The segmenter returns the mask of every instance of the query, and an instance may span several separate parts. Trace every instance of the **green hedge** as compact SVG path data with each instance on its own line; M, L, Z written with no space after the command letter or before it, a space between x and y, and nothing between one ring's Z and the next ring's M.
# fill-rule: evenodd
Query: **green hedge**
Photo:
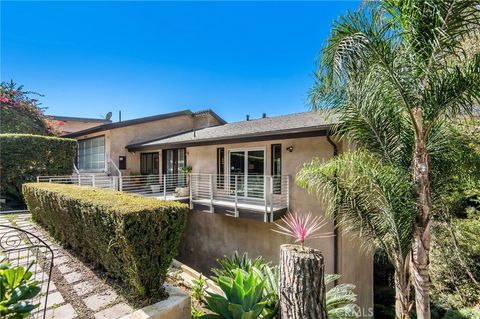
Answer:
M21 185L26 182L30 182L35 181L37 176L42 175L67 175L72 173L73 169L73 162L75 158L77 144L76 140L70 139L37 135L23 134L0 134L0 188L2 195L17 198L21 198Z
M28 183L23 185L23 195L34 220L41 224L58 240L65 244L96 265L103 267L110 276L121 279L135 298L151 301L158 300L166 296L163 285L168 267L176 254L180 238L186 222L188 206L174 201L163 201L138 195L124 193L109 189L103 189L81 186L44 183Z

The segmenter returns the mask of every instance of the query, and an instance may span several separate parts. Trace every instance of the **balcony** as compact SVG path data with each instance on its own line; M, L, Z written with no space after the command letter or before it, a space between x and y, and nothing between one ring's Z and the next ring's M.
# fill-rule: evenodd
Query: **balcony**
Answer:
M228 175L206 174L192 174L189 176L190 188L190 205L192 209L201 210L239 218L247 218L261 220L265 222L272 222L280 218L289 209L289 176L249 175Z
M280 218L289 209L289 198L290 176L251 175L181 174L126 176L109 176L105 174L75 174L66 176L37 176L37 182L45 182L109 188L164 200L172 200L190 203L191 209L220 214L237 218L247 218L272 222Z

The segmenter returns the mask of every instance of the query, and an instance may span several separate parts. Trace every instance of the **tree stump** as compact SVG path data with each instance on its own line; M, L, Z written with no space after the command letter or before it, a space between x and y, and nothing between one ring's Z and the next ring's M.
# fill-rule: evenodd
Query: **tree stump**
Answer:
M304 248L298 245L282 245L280 249L280 278L279 282L280 314L280 319L326 319L327 317L324 274L324 258L319 250L306 247Z

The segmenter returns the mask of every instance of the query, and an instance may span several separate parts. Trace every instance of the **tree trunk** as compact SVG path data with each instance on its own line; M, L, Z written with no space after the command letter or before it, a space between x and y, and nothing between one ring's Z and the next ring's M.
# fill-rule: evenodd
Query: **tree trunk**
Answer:
M430 319L429 270L430 232L430 225L429 221L431 208L430 181L430 174L428 154L426 149L423 125L423 117L421 111L417 109L415 116L418 131L415 138L415 146L413 162L413 176L416 188L418 210L414 229L412 249L411 270L411 274L415 291L416 314L418 319Z
M401 260L397 262L394 276L395 286L395 307L396 319L410 319L411 306L410 293L410 285L408 273L408 267L409 257L407 257L407 260Z
M282 245L280 251L280 278L279 282L280 316L281 319L326 319L327 317L324 274L324 260L320 251L312 248L302 248L298 245Z

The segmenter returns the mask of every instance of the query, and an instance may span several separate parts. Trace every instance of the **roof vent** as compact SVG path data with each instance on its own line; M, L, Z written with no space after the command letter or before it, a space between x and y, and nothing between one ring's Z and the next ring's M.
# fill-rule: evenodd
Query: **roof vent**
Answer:
M250 119L250 115L247 114L246 117L246 121L249 121Z
M262 118L266 118L267 116L266 112L265 114L264 112L262 115Z

